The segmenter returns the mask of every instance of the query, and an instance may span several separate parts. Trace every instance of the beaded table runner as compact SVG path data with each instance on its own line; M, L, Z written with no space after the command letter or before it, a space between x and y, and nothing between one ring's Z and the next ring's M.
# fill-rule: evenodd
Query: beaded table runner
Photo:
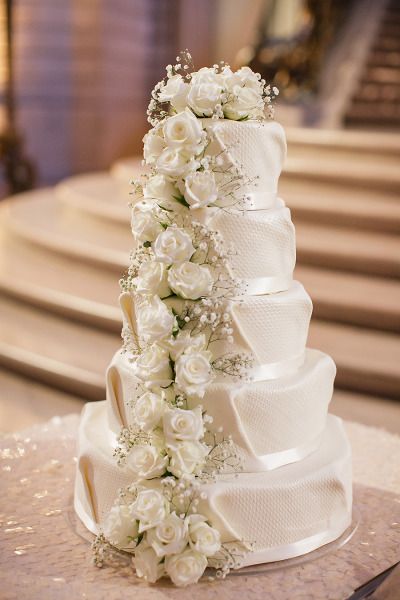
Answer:
M358 524L357 530L346 544L312 560L290 566L283 564L277 569L250 568L230 575L225 581L204 581L185 589L178 589L163 580L152 586L138 579L130 568L115 570L110 567L99 569L92 564L88 533L82 536L71 508L76 460L74 456L78 416L55 418L47 423L16 434L4 436L0 444L2 491L0 522L1 539L0 546L0 597L5 600L69 600L81 598L88 600L138 600L184 599L253 600L263 599L276 600L344 600L360 585L400 559L400 438L384 431L348 422L346 428L353 446L354 462L354 501Z

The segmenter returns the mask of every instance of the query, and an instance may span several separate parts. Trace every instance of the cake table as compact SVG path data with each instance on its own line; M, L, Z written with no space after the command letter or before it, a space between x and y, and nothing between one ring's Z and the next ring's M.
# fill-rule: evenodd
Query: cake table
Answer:
M341 600L346 598L361 584L400 560L400 438L384 431L353 423L345 423L353 450L355 523L357 527L352 536L345 544L310 560L301 560L294 564L280 563L278 568L258 566L233 573L223 582L203 580L195 587L176 589L165 579L152 586L138 579L130 568L115 570L111 567L99 569L92 564L89 548L89 534L80 527L72 509L73 485L76 461L75 450L78 416L72 415L62 418L55 417L47 423L1 438L2 496L0 522L1 529L0 566L1 596L2 600L83 599L90 600L139 598L143 600L180 599L189 598L229 600L237 598L282 600L307 599Z

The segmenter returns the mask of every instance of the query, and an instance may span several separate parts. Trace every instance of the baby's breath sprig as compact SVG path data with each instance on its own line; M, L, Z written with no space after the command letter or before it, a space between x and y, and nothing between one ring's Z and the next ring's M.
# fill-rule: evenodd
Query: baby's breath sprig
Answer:
M204 438L206 443L211 448L206 458L201 477L204 480L208 480L215 481L217 475L225 473L235 473L236 475L243 470L243 459L236 446L231 435L224 437L222 426L215 432L207 430Z
M234 353L232 354L228 353L214 359L211 364L214 370L224 375L240 379L247 379L250 370L253 366L254 362L254 358L250 355L245 353Z
M220 579L225 579L231 570L236 570L240 568L246 555L254 549L254 544L241 541L237 541L233 542L226 542L222 544L220 550L214 555L208 559L208 566L216 570L215 578ZM210 577L209 580L213 580L215 577Z
M122 428L118 437L117 438L117 445L114 450L113 455L117 460L117 464L122 467L131 449L136 445L146 445L151 443L151 436L138 427L130 424L130 426Z

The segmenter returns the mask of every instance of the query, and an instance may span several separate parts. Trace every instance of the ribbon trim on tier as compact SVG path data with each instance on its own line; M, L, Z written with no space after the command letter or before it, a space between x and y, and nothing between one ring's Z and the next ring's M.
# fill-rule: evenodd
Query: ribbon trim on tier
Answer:
M291 286L292 282L292 274L288 275L274 276L267 277L247 278L241 280L246 288L244 293L248 296L255 296L280 292L288 290Z
M301 367L304 361L305 354L304 350L300 355L284 360L271 363L267 363L254 367L253 368L250 373L250 380L253 382L257 382L271 380L291 374Z

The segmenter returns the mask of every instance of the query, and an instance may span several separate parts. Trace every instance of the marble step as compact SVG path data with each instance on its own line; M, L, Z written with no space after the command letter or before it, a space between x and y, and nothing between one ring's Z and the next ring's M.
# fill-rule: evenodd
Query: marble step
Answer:
M390 191L377 193L375 189L338 189L330 184L318 183L311 184L306 181L287 180L282 176L279 187L279 191L281 196L292 211L292 217L297 229L301 227L303 222L322 224L358 229L362 229L379 232L400 233L400 204L398 200L398 194Z
M398 366L400 362L400 347L398 335L387 332L375 331L326 321L312 320L308 340L308 346L318 348L331 355L336 363L337 369L336 386L341 388L400 399L400 372Z
M0 239L0 253L2 257L0 264L0 289L3 294L29 304L61 315L70 319L116 333L121 331L121 315L117 300L120 292L117 274L65 255L53 253L50 260L48 249L26 243L8 235ZM29 263L29 270L25 267Z
M383 330L400 333L400 281L387 278L371 277L355 273L348 273L340 271L332 271L302 264L296 266L295 277L304 285L313 300L313 318Z
M0 295L0 309L2 316L2 328L0 334L0 365L68 392L89 399L101 399L104 395L104 372L112 356L121 344L118 335L98 330L82 323L75 323L69 319L54 315L49 312Z
M84 218L82 212L68 209L58 202L51 188L37 190L21 194L3 202L0 208L0 220L5 231L14 236L32 244L56 253L73 257L77 260L101 266L119 273L127 267L129 260L129 253L132 243L132 238L129 227L123 227L118 223L113 222L109 219L97 218Z
M318 160L317 155L313 161L308 156L291 156L290 152L284 166L282 177L287 178L312 182L328 182L340 188L351 187L357 187L363 189L387 190L391 191L395 190L400 191L400 171L397 164L390 164L381 163L378 168L375 163L375 159L369 160L363 160L355 162L346 160L346 156L342 159L338 158L333 161Z
M338 161L342 165L362 167L366 165L375 171L382 165L396 167L400 156L400 139L398 135L385 132L370 132L353 130L338 130L291 128L286 128L288 152L288 157L299 158L309 161L316 170L322 170L325 164L329 166Z
M399 236L376 232L361 231L353 229L303 222L296 227L298 263L338 270L395 278L400 278L400 240Z

